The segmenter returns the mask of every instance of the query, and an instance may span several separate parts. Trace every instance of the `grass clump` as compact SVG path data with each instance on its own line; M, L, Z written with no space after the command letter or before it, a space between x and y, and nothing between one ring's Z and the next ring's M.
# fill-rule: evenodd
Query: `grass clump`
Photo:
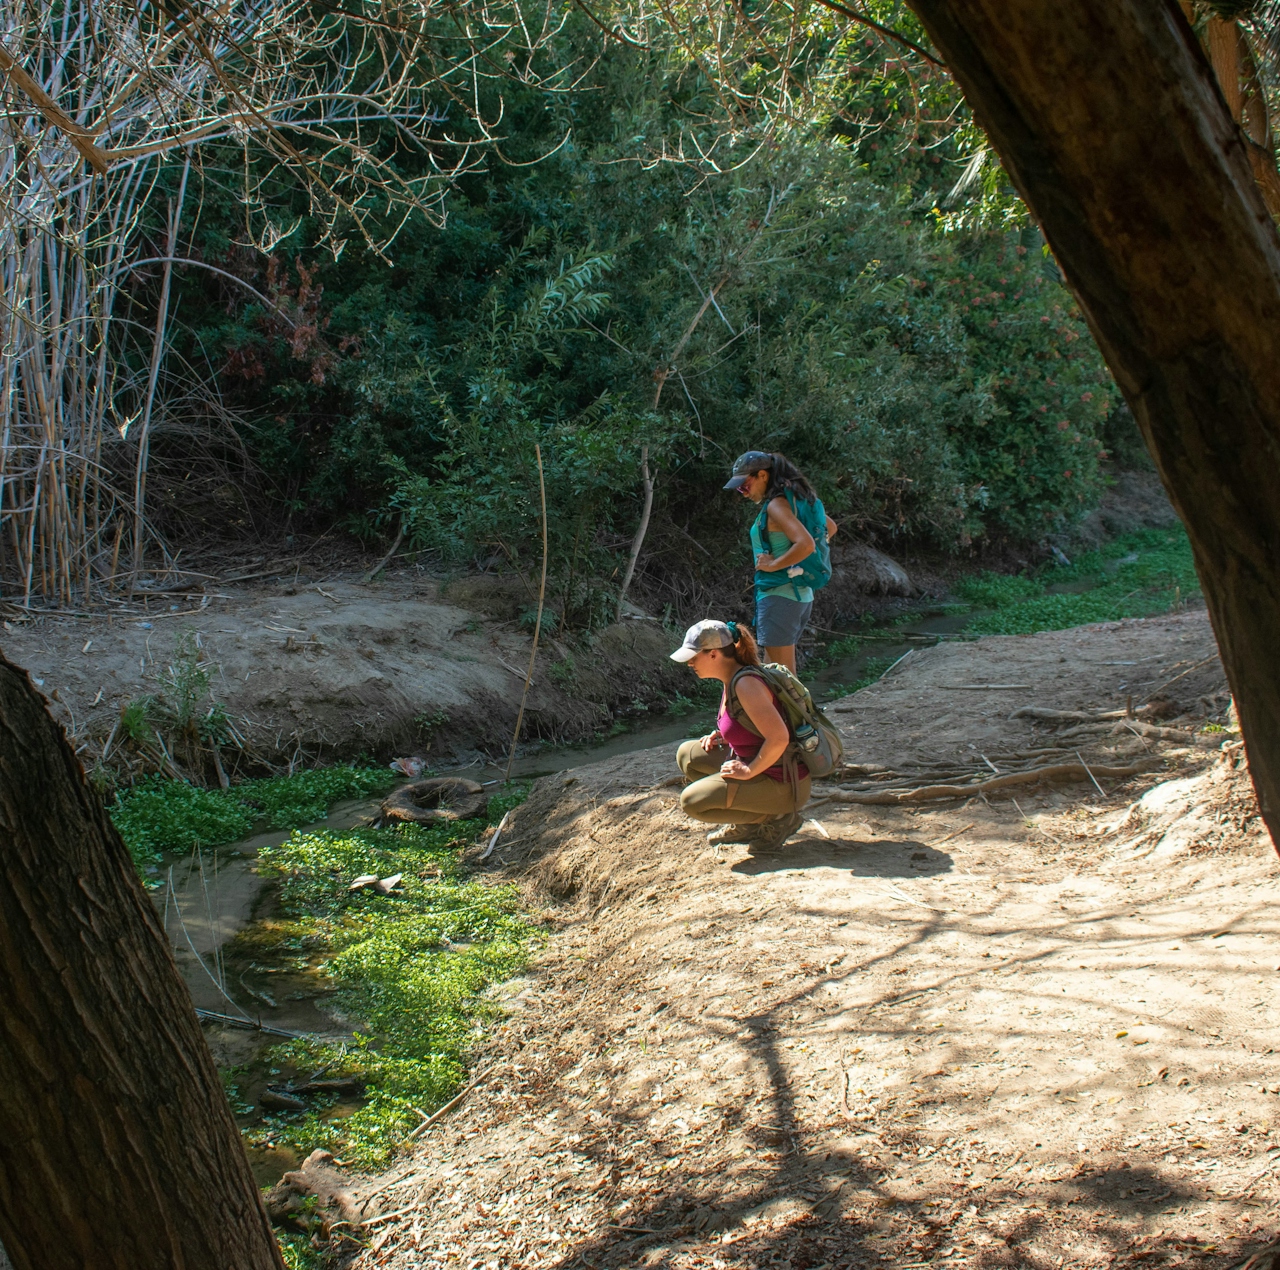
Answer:
M328 1263L321 1250L314 1247L309 1234L286 1233L277 1231L277 1239L286 1270L320 1270Z
M1166 530L1144 530L1119 538L1097 551L1079 555L1071 566L1048 565L1028 575L1011 576L986 573L956 584L956 593L976 607L989 610L975 616L965 630L977 634L1020 634L1064 629L1085 624L1153 615L1169 611L1175 604L1199 593L1190 546L1182 527Z
M484 830L486 822L478 820L447 825L295 833L287 842L260 852L259 867L280 877L281 955L292 963L300 946L334 991L333 1006L360 1025L349 1041L339 1045L307 1037L275 1048L270 1057L276 1067L358 1076L367 1083L364 1102L351 1115L327 1120L324 1110L273 1116L249 1132L252 1140L291 1143L301 1154L323 1146L361 1170L379 1168L427 1112L453 1097L463 1080L469 1049L498 1011L484 991L525 967L536 929L520 912L516 887L490 885L470 879L458 864L462 850ZM386 897L371 890L349 891L350 880L365 873L382 876L403 873L400 889ZM523 791L489 800L489 824L525 796Z
M155 862L163 852L221 845L247 836L258 823L265 828L289 828L323 818L332 804L345 799L383 792L395 784L395 774L379 769L338 766L285 776L246 781L227 790L203 789L181 780L151 777L119 795L109 814L139 868Z

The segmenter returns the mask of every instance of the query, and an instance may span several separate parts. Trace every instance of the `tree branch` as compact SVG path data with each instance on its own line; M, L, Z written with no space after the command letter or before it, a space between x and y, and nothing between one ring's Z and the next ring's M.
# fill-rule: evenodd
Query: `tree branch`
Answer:
M869 16L839 3L835 0L816 0L822 5L876 31L893 41L907 48L929 63L942 69L946 69L944 63L907 37L873 19Z
M74 147L99 174L107 174L111 161L93 142L91 132L73 121L23 68L4 47L0 44L0 70L35 103L39 111L49 124L63 132Z

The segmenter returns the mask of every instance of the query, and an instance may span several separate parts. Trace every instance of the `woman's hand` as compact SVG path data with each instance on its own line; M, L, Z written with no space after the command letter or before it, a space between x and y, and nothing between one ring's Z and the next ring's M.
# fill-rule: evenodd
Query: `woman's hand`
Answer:
M749 765L739 759L735 758L722 763L720 774L724 779L749 780L753 778Z
M700 745L704 752L708 752L714 748L718 748L724 744L723 738L717 729L716 730L700 739Z
M756 558L756 566L757 570L768 572L778 571L779 566L775 557L768 553L760 553Z

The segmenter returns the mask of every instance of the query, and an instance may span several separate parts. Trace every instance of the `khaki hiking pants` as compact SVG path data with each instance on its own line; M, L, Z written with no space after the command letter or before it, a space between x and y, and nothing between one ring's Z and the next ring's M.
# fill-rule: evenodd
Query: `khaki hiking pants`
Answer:
M776 781L764 774L748 781L727 780L719 775L720 765L734 756L725 745L705 753L698 739L683 742L677 751L677 763L681 771L691 782L681 793L681 808L691 817L703 822L719 824L758 824L803 808L810 796L811 781L807 776L798 782L798 797L793 799L790 781Z

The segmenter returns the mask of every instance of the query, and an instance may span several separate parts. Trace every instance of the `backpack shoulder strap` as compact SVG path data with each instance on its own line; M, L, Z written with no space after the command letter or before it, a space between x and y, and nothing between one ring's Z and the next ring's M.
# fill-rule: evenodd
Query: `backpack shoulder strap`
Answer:
M728 710L732 718L757 736L762 735L752 721L737 696L736 685L743 676L759 677L772 692L769 679L759 667L751 666L742 666L733 676L729 684L726 699Z

